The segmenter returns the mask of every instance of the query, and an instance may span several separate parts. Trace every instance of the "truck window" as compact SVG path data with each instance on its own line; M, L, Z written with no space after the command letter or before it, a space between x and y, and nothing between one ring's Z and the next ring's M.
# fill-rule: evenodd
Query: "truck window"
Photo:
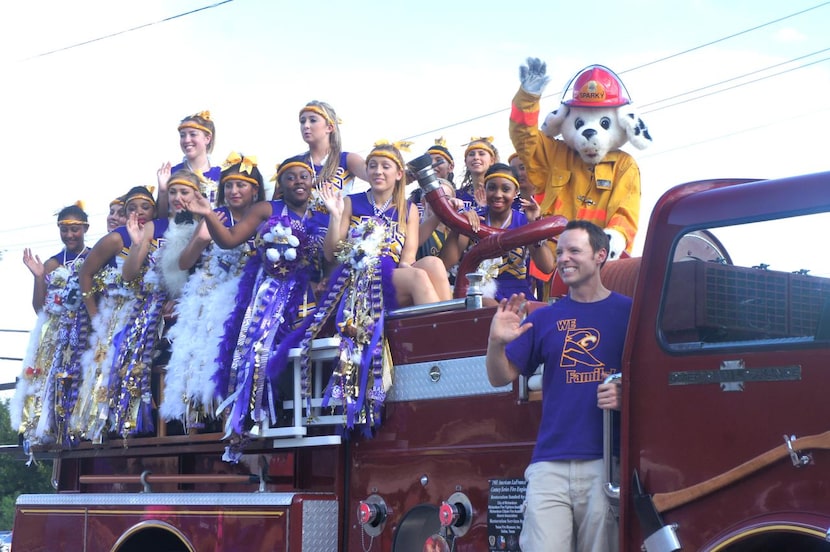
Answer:
M762 346L799 347L822 341L830 341L830 261L821 230L827 227L830 215L823 213L737 225L689 231L677 241L671 262L658 325L664 346L673 352L694 351L703 349Z

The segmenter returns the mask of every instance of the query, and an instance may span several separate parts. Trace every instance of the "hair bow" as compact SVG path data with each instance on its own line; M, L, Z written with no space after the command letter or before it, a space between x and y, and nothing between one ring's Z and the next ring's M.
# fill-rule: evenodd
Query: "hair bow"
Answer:
M382 146L390 146L394 147L400 151L410 151L410 146L412 146L414 142L404 140L398 141L391 143L385 139L376 141L373 145L374 148Z
M443 136L440 137L434 140L434 145L440 146L445 148L447 147L447 143Z
M244 156L233 151L227 158L221 167L223 171L228 169L236 164L240 164L240 171L251 175L253 168L257 166L257 158L254 156Z
M471 142L483 141L492 144L494 139L492 136L471 136L470 142L473 143Z
M83 211L85 211L84 202L81 200L77 200L73 205L79 208ZM59 209L52 214L57 217L60 213L60 212L66 207Z
M211 119L210 111L206 110L197 113L192 116L195 117L199 117L207 121L210 121Z

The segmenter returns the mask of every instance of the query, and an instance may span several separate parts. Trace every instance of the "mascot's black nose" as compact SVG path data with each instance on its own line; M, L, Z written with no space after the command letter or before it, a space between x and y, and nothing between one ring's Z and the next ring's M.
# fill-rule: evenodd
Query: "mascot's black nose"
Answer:
M582 132L582 134L586 139L590 139L597 134L597 131L593 129L587 129Z

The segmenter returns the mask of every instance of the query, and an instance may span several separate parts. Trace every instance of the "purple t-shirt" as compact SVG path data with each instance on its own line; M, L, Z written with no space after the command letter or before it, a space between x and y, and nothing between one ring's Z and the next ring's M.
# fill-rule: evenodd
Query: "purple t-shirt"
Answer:
M613 292L606 299L592 303L580 303L566 297L549 306L538 309L529 315L526 322L533 322L533 327L506 346L507 358L526 376L530 376L540 364L544 364L542 417L536 445L531 462L602 458L602 433L603 411L597 407L597 387L609 375L620 371L622 355L632 300L628 297Z

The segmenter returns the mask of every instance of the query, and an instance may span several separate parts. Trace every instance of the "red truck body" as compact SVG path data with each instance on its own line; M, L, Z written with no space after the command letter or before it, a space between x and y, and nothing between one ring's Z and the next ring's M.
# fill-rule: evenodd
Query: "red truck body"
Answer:
M668 191L654 207L641 258L610 262L602 272L607 286L635 297L623 363L621 429L620 550L658 552L682 550L830 550L830 443L825 444L830 405L821 395L830 385L830 279L796 270L761 266L764 260L788 257L811 268L792 243L808 244L817 257L826 257L822 232L830 218L830 172L778 180L719 180L686 184ZM14 528L14 550L177 550L395 551L448 550L463 552L518 549L523 475L535 442L541 408L538 392L525 379L500 389L489 386L483 361L493 308L467 308L462 300L392 313L385 324L396 371L380 427L370 439L358 432L343 438L335 416L316 407L314 421L292 410L299 400L287 401L281 422L250 442L239 465L223 463L221 433L175 435L169 426L157 436L39 453L55 457L57 494L20 496ZM323 381L334 344L323 339L315 349L319 383ZM785 228L787 221L803 222L804 229L762 236L764 228ZM750 244L762 255L746 263L735 252ZM750 243L739 236L747 229Z

